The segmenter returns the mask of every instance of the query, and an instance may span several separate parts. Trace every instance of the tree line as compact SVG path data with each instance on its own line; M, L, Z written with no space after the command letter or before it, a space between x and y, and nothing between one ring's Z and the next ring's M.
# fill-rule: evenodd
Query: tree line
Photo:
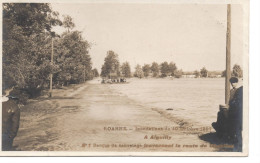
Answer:
M140 78L147 77L152 74L153 77L165 77L169 75L176 76L178 75L178 71L182 71L181 70L177 70L177 68L176 64L172 62L168 63L169 62L164 62L159 65L158 63L154 62L150 65L151 64L145 64L142 66L138 64L135 68L135 71L132 75L131 68L129 62L124 62L121 66L118 58L118 54L111 50L107 52L107 55L104 60L104 64L102 65L101 72L101 76L111 78L124 77L128 78L133 76L136 77Z
M3 67L3 89L13 86L26 93L30 98L39 95L44 89L49 88L50 74L53 73L53 86L60 87L58 86L80 83L93 78L94 76L98 76L97 70L92 68L91 58L89 54L90 43L82 37L82 32L72 29L76 26L69 15L63 16L63 21L59 17L59 13L52 10L50 4L46 3L3 3L3 55L2 59ZM60 26L68 29L60 35L57 35L53 30L53 26ZM52 46L53 46L54 57L53 64L49 61L51 60Z
M101 69L101 75L102 77L111 78L126 77L125 78L135 77L139 78L150 77L156 77L154 78L161 77L165 77L169 76L171 77L180 78L184 75L191 75L196 78L202 77L206 78L207 77L214 77L219 76L224 77L225 71L221 72L213 71L208 71L204 66L200 71L196 70L191 72L185 72L181 69L178 69L175 63L173 62L169 62L169 63L166 61L160 64L156 62L154 62L151 64L144 64L142 67L139 63L135 67L135 71L131 73L131 68L129 62L125 62L120 65L118 54L111 50L109 51L108 51ZM241 67L239 65L235 64L232 71L232 76L241 77L243 76L243 72Z

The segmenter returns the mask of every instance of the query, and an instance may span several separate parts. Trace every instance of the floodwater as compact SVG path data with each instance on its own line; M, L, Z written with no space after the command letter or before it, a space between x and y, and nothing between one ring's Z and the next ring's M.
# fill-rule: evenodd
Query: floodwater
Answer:
M210 152L223 150L209 145L220 143L212 133L211 123L216 121L219 104L224 103L224 79L141 79L131 78L127 84L101 84L99 79L75 86L58 90L53 90L53 98L44 98L29 104L21 109L21 115L20 128L14 144L19 149L23 151L101 151L132 152L169 151L173 152L204 151ZM122 127L127 130L113 131L106 129L114 127ZM145 146L145 144L152 145L165 144L170 146L166 147ZM146 128L162 128L164 129L154 131ZM159 140L153 138L153 136L164 137ZM200 148L202 144L207 146L207 148ZM139 147L127 147L134 144ZM178 143L182 148L175 148ZM118 145L122 147L113 147L113 144ZM184 130L177 130L181 126ZM206 128L201 130L190 130L193 129L199 129ZM200 136L207 139L202 139Z
M164 110L168 109L167 112L171 113L175 117L182 119L194 125L203 126L210 126L212 122L216 121L217 115L219 108L219 104L224 104L225 100L225 78L182 78L180 79L130 79L130 84L115 84L109 86L115 91L125 95L134 100L144 105L164 111Z

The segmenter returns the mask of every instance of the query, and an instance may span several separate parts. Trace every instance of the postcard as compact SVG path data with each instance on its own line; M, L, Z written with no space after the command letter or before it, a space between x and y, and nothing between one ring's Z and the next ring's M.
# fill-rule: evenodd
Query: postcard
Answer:
M1 60L2 68L2 83L1 130L2 136L0 156L248 156L248 116L249 112L248 97L248 59L249 1L245 0L230 1L214 0L183 0L149 1L145 0L73 1L61 0L57 1L2 1L2 34Z

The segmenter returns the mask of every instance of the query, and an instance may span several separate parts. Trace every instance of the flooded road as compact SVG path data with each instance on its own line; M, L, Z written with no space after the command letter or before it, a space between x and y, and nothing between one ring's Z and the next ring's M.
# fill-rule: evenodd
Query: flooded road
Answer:
M204 141L199 138L200 135L212 132L211 128L195 128L192 124L186 123L179 119L174 118L170 114L142 104L129 98L125 95L111 89L109 85L99 83L99 81L94 81L76 86L67 89L55 90L53 98L43 98L29 104L21 109L21 123L18 135L15 140L14 145L18 146L17 148L23 151L98 151L145 152L151 151L158 152L168 151L177 152L200 151L215 151L220 149L211 146L208 142Z

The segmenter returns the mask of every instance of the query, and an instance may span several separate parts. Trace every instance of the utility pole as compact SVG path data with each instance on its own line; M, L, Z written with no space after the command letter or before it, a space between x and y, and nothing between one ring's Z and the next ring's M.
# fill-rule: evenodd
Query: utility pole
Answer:
M84 66L84 71L83 75L84 79L84 83L86 80L86 75L85 64Z
M231 76L230 63L231 65L231 4L227 4L227 24L226 41L226 71L225 88L225 103L227 104L229 103L230 93L230 84L229 80Z
M53 36L51 36L51 66L53 66ZM50 88L49 97L52 97L52 81L53 75L51 71L50 78Z

